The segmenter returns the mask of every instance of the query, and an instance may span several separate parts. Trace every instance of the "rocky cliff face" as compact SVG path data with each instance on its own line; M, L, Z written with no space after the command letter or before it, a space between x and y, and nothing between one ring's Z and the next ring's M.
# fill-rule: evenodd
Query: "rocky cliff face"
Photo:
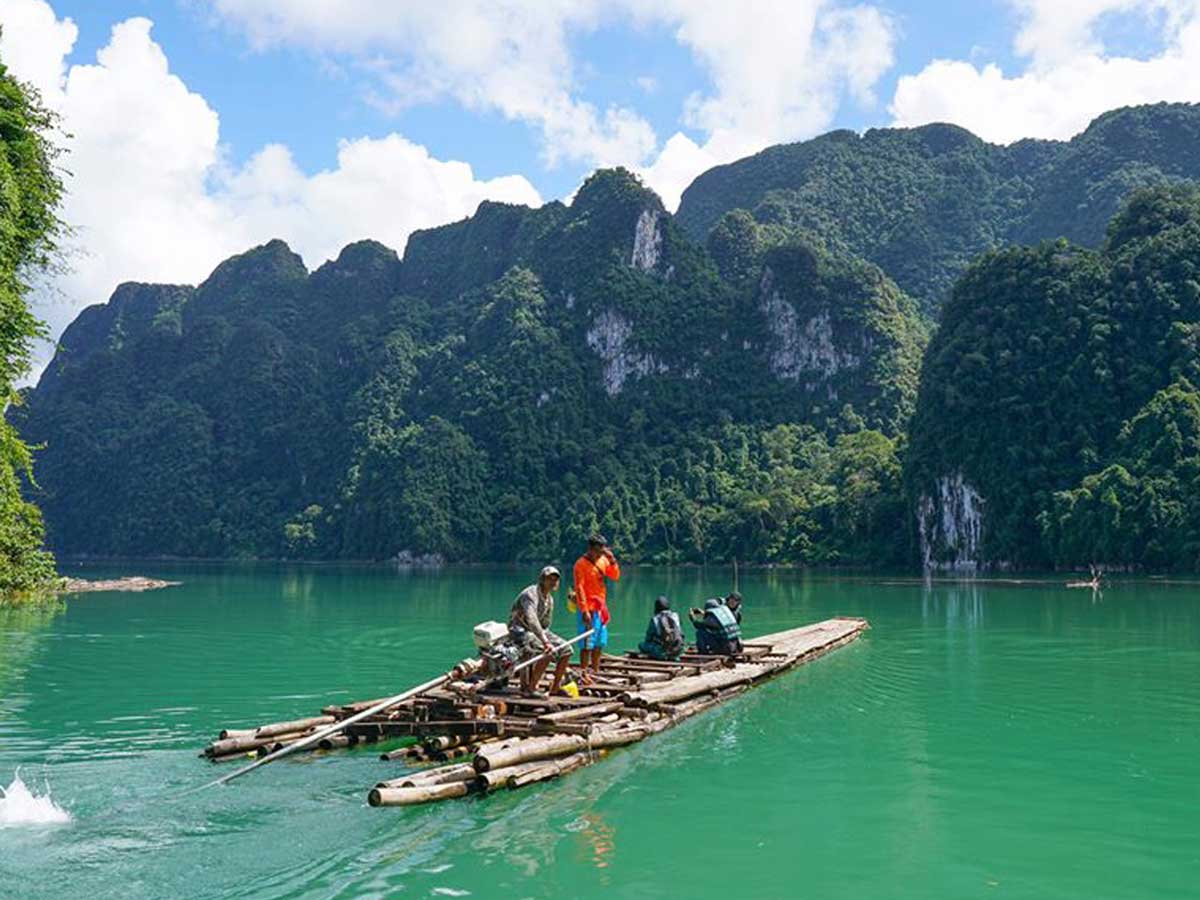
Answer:
M632 348L630 341L633 330L630 321L617 312L606 310L598 315L586 334L587 345L597 353L603 364L603 385L606 393L610 398L620 394L627 380L657 374L665 374L669 371L667 365L650 354L639 352Z
M661 253L663 237L659 227L660 212L653 209L646 209L639 215L635 229L634 242L630 263L633 267L642 271L651 271L657 266Z
M959 473L937 477L933 491L919 496L916 506L918 533L921 557L925 569L959 572L974 572L983 566L982 540L985 503L979 494Z

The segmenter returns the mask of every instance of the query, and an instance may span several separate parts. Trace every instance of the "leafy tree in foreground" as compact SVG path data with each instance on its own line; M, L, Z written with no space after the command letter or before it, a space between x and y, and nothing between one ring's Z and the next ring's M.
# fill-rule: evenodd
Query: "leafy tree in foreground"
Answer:
M21 399L14 385L29 370L32 341L46 332L26 304L29 273L52 262L61 225L55 213L63 190L55 165L56 150L48 137L55 124L52 115L41 106L36 92L14 79L0 62L0 401L6 409ZM0 595L35 590L55 577L53 557L42 549L44 533L40 511L21 496L21 477L32 477L32 453L8 421L0 421Z

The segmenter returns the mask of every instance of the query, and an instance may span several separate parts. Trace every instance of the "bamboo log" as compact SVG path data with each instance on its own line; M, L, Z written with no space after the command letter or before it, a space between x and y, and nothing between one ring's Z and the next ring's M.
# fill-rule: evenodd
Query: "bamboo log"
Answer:
M352 741L350 737L344 734L335 734L326 737L320 740L317 745L319 749L324 750L341 749L346 748L352 745Z
M290 740L303 737L307 732L298 732L270 737L244 736L225 739L214 742L205 749L204 753L211 758L255 751L262 747L280 740Z
M543 765L528 772L516 774L509 779L508 783L509 789L514 789L538 782L561 776L589 764L592 760L590 754L582 753L558 759L548 761Z
M642 702L675 703L703 694L724 689L739 684L747 684L764 675L765 671L762 667L749 664L739 664L730 668L726 668L685 679L677 679L662 685L656 685L639 692L628 694L628 702Z
M472 756L477 751L477 745L464 745L437 752L433 757L439 761L448 762Z
M477 773L472 785L476 792L486 793L509 786L510 779L533 771L539 768L546 768L546 760L535 760L515 764Z
M399 759L423 759L428 757L423 745L417 744L392 750L381 754L380 759L386 761L391 761Z
M221 763L244 759L255 756L258 751L236 751L222 755L214 756L209 756L205 753L200 754L201 758L204 758L213 763Z
M451 782L451 783L402 788L373 788L368 795L368 802L372 807L414 805L434 801L464 796L470 791L468 782Z
M333 716L320 716L291 721L274 723L257 728L254 733L259 738L276 737L301 732L307 732L325 725L332 724L335 720Z
M487 793L503 787L513 789L559 776L588 764L593 760L593 755L585 751L553 759L543 759L516 764L478 774L474 784L476 791Z
M535 734L557 734L587 736L593 732L595 726L590 722L559 722L543 725L539 723L535 730Z
M218 740L226 740L232 738L246 737L255 735L256 728L248 729L222 729L219 733Z
M599 702L589 706L580 707L539 715L536 720L540 724L550 724L587 718L597 715L601 715L620 710L625 705L620 701L611 701L607 702Z
M266 744L254 751L257 757L261 758L299 741L309 733L304 734L285 736L271 740ZM314 747L312 749L318 749Z
M459 781L472 781L477 774L472 764L466 763L443 766L433 769L408 774L402 777L378 782L374 787L385 788L395 788L437 785Z
M223 740L214 741L204 749L204 754L211 758L220 757L236 753L253 751L267 742L267 739L257 739L251 735L228 738Z
M431 753L449 749L462 743L463 739L460 735L442 735L438 736L432 736L424 738L422 742L427 752Z
M563 756L572 753L622 745L639 741L645 737L648 732L647 728L640 726L613 728L593 732L588 738L575 735L555 735L530 738L494 748L481 748L474 758L475 769L481 773L521 763Z

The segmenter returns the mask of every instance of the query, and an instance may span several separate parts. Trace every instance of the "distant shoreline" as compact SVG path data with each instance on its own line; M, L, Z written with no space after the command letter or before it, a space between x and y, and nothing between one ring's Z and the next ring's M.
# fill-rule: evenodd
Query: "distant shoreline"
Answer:
M76 557L59 555L60 570L93 565L110 567L125 564L148 565L158 564L208 566L284 566L316 569L335 568L396 571L414 575L430 575L443 571L500 569L523 570L538 567L542 561L486 561L452 562L436 567L399 565L391 561L323 559L319 560L301 560L282 558L257 558L185 557L163 556ZM745 572L809 573L815 575L867 580L875 583L900 585L918 583L947 584L998 584L1016 586L1037 586L1059 584L1076 573L1087 571L1083 568L1054 570L1006 570L987 572L941 572L926 574L919 570L879 569L856 565L815 565L747 563L738 561L738 569ZM1173 573L1106 572L1106 583L1117 583L1125 580L1148 581L1163 584L1200 584L1200 573L1185 572ZM706 570L728 570L733 568L733 562L688 563L622 563L625 569L663 570L699 572ZM563 560L549 560L561 565ZM68 580L73 577L60 571Z

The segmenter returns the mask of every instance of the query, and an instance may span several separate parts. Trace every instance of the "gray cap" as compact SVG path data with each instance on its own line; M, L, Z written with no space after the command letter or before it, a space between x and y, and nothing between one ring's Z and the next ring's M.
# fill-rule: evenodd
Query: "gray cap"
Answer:
M557 576L561 578L561 574L558 568L552 565L547 565L540 571L540 578L544 579L551 576Z

